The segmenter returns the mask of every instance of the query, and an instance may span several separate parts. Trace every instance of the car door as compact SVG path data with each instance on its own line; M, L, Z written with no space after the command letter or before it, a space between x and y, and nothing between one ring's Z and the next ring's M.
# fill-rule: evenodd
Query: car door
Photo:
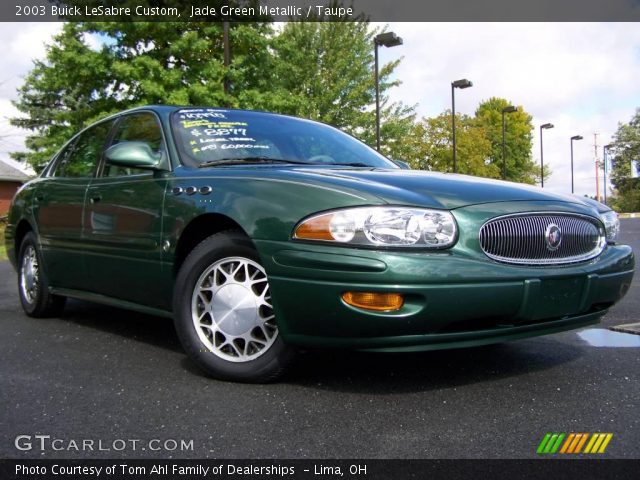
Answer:
M94 174L111 126L111 122L103 122L92 127L81 133L62 150L54 161L54 165L38 185L34 200L33 211L46 271L50 282L54 286L81 290L86 284L86 272L82 245L83 211L87 189Z
M165 172L123 167L110 164L103 158L98 174L89 186L85 202L84 236L86 248L86 263L89 274L89 284L94 292L115 298L159 308L170 307L170 299L162 297L160 293L165 291L158 280L162 269L162 213L166 184ZM138 112L121 117L115 126L110 146L121 142L138 141L147 143L153 151L163 155L163 161L167 163L165 142L160 123L153 112Z

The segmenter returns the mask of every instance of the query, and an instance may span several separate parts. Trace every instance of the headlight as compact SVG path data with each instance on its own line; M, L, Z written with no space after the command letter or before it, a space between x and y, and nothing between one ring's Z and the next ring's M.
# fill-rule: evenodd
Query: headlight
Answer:
M457 236L457 227L453 216L446 211L408 208L404 207L361 207L356 208L337 210L313 216L299 223L294 230L294 239L327 241L342 244L375 246L433 248L438 249L451 247L455 243Z
M609 211L601 214L600 213L600 217L603 222L605 226L606 233L606 237L608 242L615 242L618 237L620 228L620 224L618 216L615 211Z

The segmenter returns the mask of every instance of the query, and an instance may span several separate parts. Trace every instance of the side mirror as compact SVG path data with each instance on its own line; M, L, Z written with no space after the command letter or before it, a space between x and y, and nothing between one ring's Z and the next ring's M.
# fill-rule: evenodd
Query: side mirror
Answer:
M408 163L401 160L393 160L392 158L392 162L396 164L401 169L411 169L411 167Z
M105 156L107 161L112 164L124 167L147 169L159 169L161 154L155 154L147 143L138 141L131 141L129 142L122 142L109 147L105 152Z

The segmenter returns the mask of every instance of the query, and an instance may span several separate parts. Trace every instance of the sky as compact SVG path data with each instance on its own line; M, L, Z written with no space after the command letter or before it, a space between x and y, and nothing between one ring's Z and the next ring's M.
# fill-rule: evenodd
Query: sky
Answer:
M640 106L640 29L637 23L394 23L386 26L404 39L403 46L380 50L381 61L404 57L396 75L404 83L391 92L391 99L417 105L420 116L434 116L451 107L451 81L466 78L473 82L473 88L456 91L456 112L472 115L480 102L495 96L505 98L514 105L521 106L533 116L534 134L532 156L539 165L540 155L539 125L550 122L556 127L544 131L544 163L552 168L552 176L545 180L545 188L562 193L571 192L570 137L581 134L585 140L574 142L574 180L576 194L595 196L594 133L598 133L598 156L602 159L602 146L609 143L620 122L628 122ZM600 183L602 196L602 171Z
M505 98L532 114L534 127L533 160L540 162L539 125L551 122L556 128L544 131L544 162L552 168L552 176L544 180L546 189L564 193L570 192L570 136L582 135L585 140L574 142L574 176L576 194L595 195L594 133L598 133L598 156L602 157L602 146L610 142L619 122L628 122L640 104L640 30L637 23L403 23L386 24L386 28L397 33L405 41L402 46L380 49L380 61L384 62L403 57L395 75L403 83L389 92L392 100L416 106L420 116L434 116L451 107L450 81L466 78L473 82L473 88L456 91L456 111L472 115L480 102L494 96ZM8 152L23 149L24 132L10 127L7 120L18 113L10 103L35 59L44 59L46 45L61 26L56 23L14 24L5 22L0 32L0 41L4 47L0 75L0 158L7 159Z

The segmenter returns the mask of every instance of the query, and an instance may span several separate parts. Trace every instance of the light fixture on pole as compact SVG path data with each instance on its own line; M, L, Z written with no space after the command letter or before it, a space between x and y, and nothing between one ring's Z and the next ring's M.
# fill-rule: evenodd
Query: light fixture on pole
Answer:
M545 129L549 129L554 128L554 125L550 123L547 123L540 126L540 156L541 188L544 188L544 173L543 166L544 168L543 157L543 130Z
M468 88L473 86L472 82L466 79L461 79L452 82L451 85L452 107L452 130L453 164L453 172L456 173L457 171L457 157L456 138L456 134L455 101L455 88L463 89Z
M517 111L517 107L510 105L502 108L502 164L503 162L502 171L502 179L505 180L506 178L506 154L505 133L506 129L505 114L508 113L512 113Z
M607 202L607 177L608 153L610 149L615 145L611 144L608 144L603 147L603 167L604 177L603 181L604 185L603 184L604 192L604 203L606 206Z
M374 39L375 76L376 111L376 147L377 151L380 151L380 116L379 93L379 78L378 55L378 46L392 47L404 44L403 40L393 32L386 32L376 35Z
M573 142L578 140L582 140L584 138L580 135L576 135L571 137L571 192L573 195L574 191L574 173L573 148Z

